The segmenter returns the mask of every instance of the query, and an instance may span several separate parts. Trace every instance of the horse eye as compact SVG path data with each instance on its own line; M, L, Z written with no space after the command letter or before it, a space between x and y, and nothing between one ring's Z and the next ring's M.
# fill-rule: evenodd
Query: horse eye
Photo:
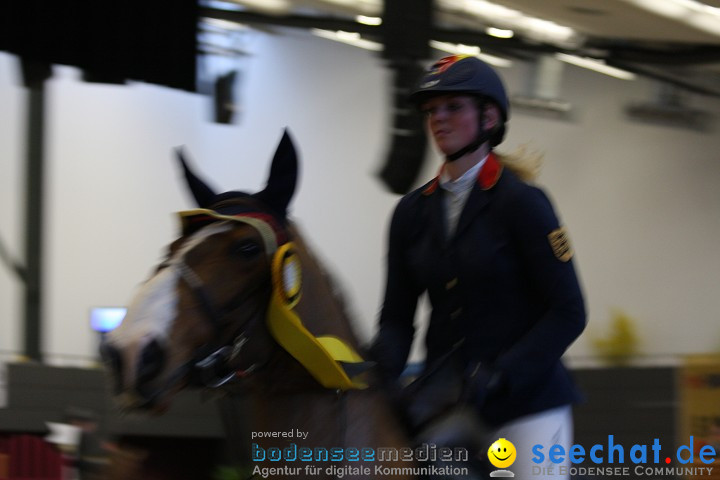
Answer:
M260 254L262 250L260 246L257 242L250 240L245 240L232 245L232 253L235 255L239 255L245 258L251 258L256 256Z

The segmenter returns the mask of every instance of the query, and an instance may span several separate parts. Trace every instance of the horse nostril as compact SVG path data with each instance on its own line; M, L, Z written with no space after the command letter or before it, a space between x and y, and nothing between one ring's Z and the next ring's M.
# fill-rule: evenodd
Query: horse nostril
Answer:
M112 378L114 379L114 390L117 395L122 391L122 357L118 349L106 342L102 342L99 348L99 352L102 359L106 366L110 369Z
M152 380L159 375L165 362L165 351L157 340L151 340L142 350L138 364L137 377L137 384L142 385Z

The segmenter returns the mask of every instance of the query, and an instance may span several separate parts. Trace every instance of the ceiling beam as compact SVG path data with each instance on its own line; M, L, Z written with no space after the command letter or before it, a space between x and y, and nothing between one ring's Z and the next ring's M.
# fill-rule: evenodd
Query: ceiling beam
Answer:
M642 75L674 84L703 95L720 96L720 86L715 88L698 83L692 79L675 77L670 70L666 73L654 71L651 67L663 66L674 67L691 66L720 62L720 46L710 45L690 45L683 43L645 42L641 45L615 41L610 42L599 38L590 38L582 48L571 50L545 43L529 42L518 36L507 39L497 38L482 32L464 29L451 29L434 26L430 30L430 38L437 41L471 45L476 45L492 53L527 60L531 60L538 55L559 52L605 60L610 64ZM232 11L206 7L201 7L200 16L253 25L271 25L307 29L316 28L330 30L352 31L377 41L383 41L383 27L361 24L349 19L334 17L291 15L276 16L244 11Z

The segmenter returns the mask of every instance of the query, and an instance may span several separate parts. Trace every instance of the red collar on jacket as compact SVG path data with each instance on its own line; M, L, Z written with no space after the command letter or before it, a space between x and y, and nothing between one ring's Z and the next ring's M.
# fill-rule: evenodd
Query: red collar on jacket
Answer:
M479 173L477 178L477 182L481 189L488 190L494 186L499 179L503 169L503 166L492 151L490 152L486 161ZM423 191L423 195L429 195L435 192L439 185L439 180L445 165L443 163L437 176L433 179Z

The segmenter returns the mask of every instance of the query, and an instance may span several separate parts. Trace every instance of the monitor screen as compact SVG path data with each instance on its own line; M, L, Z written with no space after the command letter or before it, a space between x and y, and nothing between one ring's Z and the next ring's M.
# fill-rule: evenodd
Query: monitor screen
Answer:
M90 316L90 322L93 330L104 333L111 331L121 324L126 314L127 308L123 307L96 307L91 309Z

